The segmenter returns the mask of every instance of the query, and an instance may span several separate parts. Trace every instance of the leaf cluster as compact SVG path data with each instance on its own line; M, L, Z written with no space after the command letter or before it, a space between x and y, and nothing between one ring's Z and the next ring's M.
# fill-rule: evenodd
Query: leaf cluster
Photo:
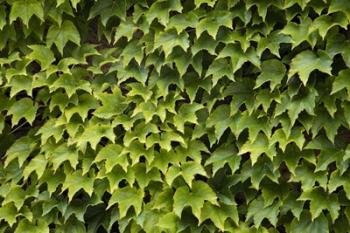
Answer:
M2 0L0 7L0 232L66 233L141 232L159 233L192 232L337 232L348 232L350 228L350 50L350 6L347 0L45 0Z

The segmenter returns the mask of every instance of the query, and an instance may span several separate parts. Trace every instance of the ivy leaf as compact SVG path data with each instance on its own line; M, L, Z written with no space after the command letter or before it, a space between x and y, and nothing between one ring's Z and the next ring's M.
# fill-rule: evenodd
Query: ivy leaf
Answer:
M14 1L12 6L9 18L11 23L17 19L17 18L21 18L24 24L28 27L28 25L30 18L34 15L35 15L42 21L44 21L44 13L42 5L40 1L34 0L18 0Z
M32 197L37 197L38 191L39 190L35 190L31 187L30 187L26 190L22 189L19 185L12 185L10 188L10 189L4 199L2 205L7 205L5 204L13 202L15 206L18 210L21 209L26 199Z
M73 149L69 147L65 144L62 144L53 149L53 151L48 153L47 158L49 161L53 166L53 171L57 171L57 170L60 166L60 165L66 161L69 161L71 167L75 169L77 167L78 163L78 152Z
M38 60L41 66L41 69L44 70L48 68L55 60L55 58L51 50L45 46L43 45L32 45L28 46L33 51L27 57L33 60Z
M218 82L218 81L224 77L226 77L232 80L233 80L233 69L231 64L227 59L221 58L223 59L218 59L213 61L210 65L207 71L206 76L206 77L211 76L212 82L214 87Z
M170 230L172 232L176 232L177 227L179 224L179 219L174 213L170 212L162 216L161 217L159 220L157 225L161 228Z
M230 12L217 10L216 11L212 11L208 16L201 20L199 22L196 28L196 35L198 39L204 31L207 31L210 36L215 39L218 31L221 26L229 28L232 28L232 20Z
M12 98L13 97L18 93L24 90L30 96L32 96L32 88L33 90L32 83L32 78L28 76L22 76L18 75L20 76L15 76L11 78L10 82L8 84L9 87L11 87L10 97Z
M87 93L85 93L80 95L79 95L77 103L74 103L75 105L69 108L65 109L64 113L67 121L71 121L70 120L74 114L78 114L84 121L87 118L88 114L88 112L92 109L96 109L98 106L98 101L91 95Z
M38 177L39 180L42 175L43 175L46 168L47 162L47 160L43 154L39 154L39 155L33 158L25 168L23 172L23 177L26 179L28 179L29 175L34 171L35 171Z
M128 158L126 154L123 150L123 147L117 144L108 144L100 150L95 159L94 162L95 163L105 160L105 164L106 172L111 172L114 167L114 166L119 165L122 167L125 172L127 172L127 169L129 165Z
M273 226L276 226L277 222L277 218L279 210L279 207L278 202L276 202L269 206L264 207L264 201L262 197L260 196L249 204L247 216L247 219L253 217L255 226L259 227L264 218L267 218Z
M293 233L297 233L301 231L306 231L312 233L325 233L329 232L328 222L327 219L323 213L317 218L313 220L310 219L310 215L308 212L304 211L301 216L299 222L297 219L293 219L293 220L290 226L290 232Z
M118 204L119 213L121 218L125 217L129 208L133 205L136 215L138 215L141 213L144 195L144 193L142 189L138 189L131 187L124 187L113 192L108 204L108 208L109 208L116 203Z
M195 162L191 161L181 164L181 167L177 167L173 166L169 168L169 169L165 175L167 183L171 186L176 177L180 176L181 175L187 184L191 187L192 187L193 180L195 175L201 175L207 177L207 174L204 169L201 165Z
M314 189L302 192L301 197L300 195L299 200L310 200L310 204L311 220L313 221L322 214L322 210L327 209L330 213L331 217L334 222L338 217L339 215L340 205L338 201L338 197L334 194L329 194L325 192L322 188L314 188Z
M99 16L101 17L101 21L104 26L107 24L108 20L112 18L113 16L117 16L121 18L121 19L125 19L126 13L126 1L124 0L119 1L105 0L100 0L96 2L95 2L90 11L89 15L89 19L96 18L94 17Z
M341 12L345 13L349 21L350 19L350 6L348 5L346 0L331 0L330 3L329 9L328 10L328 14L331 14L335 12Z
M250 158L253 165L256 163L260 155L264 153L269 156L271 161L276 154L276 152L274 146L271 146L266 135L260 132L254 141L248 140L240 149L238 155L242 155L246 153L250 153Z
M16 228L15 233L29 233L36 232L49 233L49 228L47 224L44 220L38 220L37 224L34 224L30 222L26 219L21 219L21 220Z
M324 51L320 51L316 54L309 50L307 50L300 53L292 59L289 72L288 74L289 78L296 74L298 74L300 79L305 86L307 82L312 71L317 70L328 74L331 75L331 70L332 60Z
M32 124L35 119L37 111L37 107L35 103L33 106L33 102L31 99L27 98L22 98L11 105L8 111L8 115L12 115L12 125L16 125L20 120L20 119L25 118L28 123Z
M79 32L75 26L71 21L67 20L65 20L60 26L53 24L49 29L47 35L46 41L48 46L51 47L54 43L61 54L63 54L63 49L68 41L70 41L76 44L76 45L80 45L80 36Z
M201 181L194 181L191 191L187 186L182 186L177 189L174 195L174 203L173 210L175 214L179 217L181 217L182 210L187 206L192 207L192 212L197 219L201 219L201 210L205 202L207 201L215 205L218 205L217 200L216 194L212 190L207 184Z
M277 85L281 84L281 82L283 79L286 73L286 69L282 62L276 59L271 59L263 62L262 61L261 67L262 71L260 75L258 76L256 81L255 88L259 87L263 84L268 81L270 81L270 89L273 90L275 89Z
M11 145L11 147L7 150L6 155L6 159L4 164L6 168L10 163L11 161L17 159L20 167L21 166L23 165L25 161L29 156L36 146L35 140L32 138L28 136L24 136L15 141L15 143Z
M64 75L59 76L57 80L49 87L52 92L60 88L63 88L66 92L69 98L74 94L75 94L77 90L83 90L89 93L91 93L91 88L89 82L85 80L82 80L82 78L80 75L76 74L71 75L67 74L62 74Z
M123 96L120 90L116 88L117 89L114 89L112 94L104 93L96 93L96 97L101 101L102 105L102 106L98 107L94 113L93 114L98 117L105 119L108 119L116 115L120 114L126 109L127 105Z
M203 50L205 50L209 53L213 55L217 55L216 54L215 50L218 44L218 42L209 35L206 33L202 33L200 37L199 38L194 40L194 44L191 47L191 51L193 55L195 55L199 52Z
M167 57L168 57L175 47L178 46L182 48L185 52L188 48L189 44L187 33L183 32L179 34L177 34L175 30L171 30L169 31L157 33L155 36L154 43L154 48L156 49L160 47L162 47L166 58Z
M105 124L93 122L89 124L85 127L84 131L80 137L76 139L77 145L78 147L83 149L84 151L87 143L90 143L91 147L96 150L97 145L103 137L107 137L110 141L114 142L115 138L115 133L114 135L113 129L110 124Z
M219 206L214 205L209 202L205 202L203 207L201 211L201 215L200 222L202 222L208 219L210 219L220 230L224 232L225 230L225 223L228 218L231 218L237 225L238 223L238 214L236 206L232 205L228 205L222 204Z
M301 44L302 42L306 41L310 43L311 44L313 44L313 40L311 39L310 38L309 28L310 28L312 22L311 22L310 18L307 17L306 19L300 19L301 23L299 24L290 21L290 22L286 23L288 24L279 32L285 35L290 35L292 40L292 47L294 48Z
M18 216L18 212L16 206L12 203L7 203L9 204L2 205L0 208L0 218L4 220L11 226L17 221L16 218Z
M345 29L346 29L348 23L348 19L346 15L343 13L338 12L330 15L323 15L319 17L316 18L312 23L310 30L318 30L319 34L324 40L327 34L327 33L331 28L335 26L339 26Z
M203 108L202 105L194 103L192 104L185 104L181 105L179 109L177 114L174 117L174 124L180 132L184 133L184 131L185 123L188 122L194 124L198 124L197 119L196 112Z
M194 13L190 11L190 12L178 14L170 18L169 23L166 27L170 28L174 27L176 30L178 34L182 32L185 29L189 27L194 28L196 28L196 26L198 22L198 16Z
M181 12L183 7L182 6L180 1L178 0L170 0L168 1L160 1L154 2L146 13L145 15L148 22L150 25L153 21L153 20L157 18L160 23L164 26L168 24L169 20L169 15L170 11Z
M350 85L347 79L349 79L350 75L350 69L344 69L346 70L341 70L337 76L336 76L332 86L332 90L331 94L333 94L340 91L345 88L347 91L349 96L350 94Z
M237 151L234 147L226 145L223 145L215 150L206 161L205 164L206 166L210 164L214 165L213 166L212 171L214 177L216 173L220 168L223 168L227 163L231 169L231 173L233 174L239 167L241 159L241 158L242 157L237 155Z
M93 192L94 188L94 178L86 175L82 175L82 171L81 170L77 170L72 173L68 173L66 174L66 178L64 182L62 187L62 191L64 191L68 189L68 195L69 201L71 201L76 192L77 192L82 189L88 194L91 196Z

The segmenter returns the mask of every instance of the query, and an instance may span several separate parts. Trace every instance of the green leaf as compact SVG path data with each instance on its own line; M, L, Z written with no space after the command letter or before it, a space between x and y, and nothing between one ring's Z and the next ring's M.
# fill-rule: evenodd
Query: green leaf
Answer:
M184 30L189 27L194 28L196 28L198 21L198 16L194 13L190 11L190 12L178 14L170 18L169 23L167 26L169 29L173 27L175 28L178 34L182 32Z
M225 230L225 223L228 218L232 219L237 225L238 223L238 214L236 206L232 205L229 205L221 204L221 206L217 206L212 204L208 202L205 202L203 207L201 211L201 215L200 222L202 222L208 219L210 219L215 225L217 227L222 231L224 232Z
M87 175L82 175L82 171L81 170L77 170L72 173L70 173L66 174L66 178L63 184L62 191L63 189L63 191L68 189L68 197L70 202L73 198L73 197L78 191L82 189L88 194L91 196L93 192L94 188L94 177L90 177Z
M97 163L105 160L105 165L106 171L107 173L111 171L115 167L113 166L119 165L123 168L126 173L128 168L129 164L128 158L126 154L123 150L123 147L117 144L108 144L100 150L96 157L93 163Z
M110 141L114 142L114 141L116 137L110 124L107 124L92 122L85 127L84 131L81 136L76 139L77 145L77 146L83 150L85 150L87 143L89 143L93 149L96 149L97 145L101 140L104 137L108 138Z
M96 109L96 110L93 114L98 117L101 118L108 119L112 117L120 114L126 109L127 105L125 101L125 97L122 94L120 90L116 88L117 89L114 89L112 94L102 93L96 94L96 96L101 102L102 103L100 107Z
M334 221L338 218L339 214L340 206L337 195L333 194L329 194L325 192L322 188L315 188L313 189L308 191L304 191L299 198L299 200L310 200L310 204L311 220L313 221L323 213L321 212L325 209L329 211L332 219Z
M36 232L49 233L49 227L45 220L38 220L36 224L34 224L25 219L22 219L16 228L15 233L31 233Z
M51 92L52 92L60 88L63 88L66 92L69 98L73 96L77 91L78 90L83 90L89 93L91 93L91 89L90 84L88 81L82 80L82 78L80 75L76 74L74 75L64 74L58 77L58 78L50 87Z
M7 151L6 154L6 159L4 164L6 168L10 163L11 161L17 159L20 167L21 166L22 166L31 153L33 151L37 144L33 138L26 136L24 136L15 141Z
M32 125L34 120L35 120L37 111L37 106L34 104L33 106L33 102L31 99L27 98L23 98L18 101L14 102L10 107L8 111L8 115L12 115L12 125L16 125L22 118L25 118L28 123Z
M350 94L350 86L348 80L347 80L350 75L350 69L344 69L346 70L341 70L337 76L336 76L332 86L332 90L331 94L333 94L340 91L345 88L347 91L349 96Z
M230 145L225 145L216 149L210 156L206 161L205 165L207 165L212 164L213 168L212 169L213 176L215 176L216 172L221 168L223 168L227 163L231 170L231 174L236 173L234 172L238 170L240 164L241 158L241 157L237 155L237 149Z
M35 171L39 179L42 176L46 168L47 162L47 160L43 154L39 154L39 155L33 158L25 168L23 172L23 177L26 179L28 179L29 175L34 171Z
M4 220L11 226L17 221L16 218L18 216L18 212L14 204L13 203L9 203L9 204L2 205L0 208L0 218Z
M275 59L271 59L263 62L262 61L261 67L262 71L260 75L258 76L256 81L255 88L259 87L266 82L270 81L270 89L273 90L281 83L286 73L286 69L284 65L279 60Z
M80 45L80 36L79 32L76 27L71 21L67 20L66 19L60 26L53 24L49 29L47 35L46 41L48 46L51 47L54 43L61 54L63 54L63 50L68 41L70 41L76 44L76 45Z
M119 213L121 218L125 217L129 208L133 205L136 215L139 215L141 212L143 203L144 193L142 189L138 189L131 187L124 187L113 192L108 204L108 208L109 208L116 203L118 204Z
M317 54L309 50L307 50L300 53L292 59L288 76L290 79L293 75L298 74L300 79L305 86L306 86L307 82L312 71L317 70L325 73L331 75L331 71L332 59L325 52L321 51L320 50Z
M215 39L218 31L221 26L229 28L232 28L232 18L231 14L227 11L222 11L218 10L216 11L212 11L208 16L201 20L199 22L196 28L196 35L198 39L204 31L207 31L210 36Z
M276 226L277 222L277 218L279 210L279 203L275 201L272 205L264 207L264 199L260 196L249 204L247 216L247 219L253 217L254 221L254 226L259 227L264 218L268 219L273 226Z
M43 45L29 45L31 46L27 46L33 51L28 55L29 60L30 59L39 61L42 70L44 70L48 68L55 60L55 58L51 50L45 46Z
M179 217L181 217L182 212L184 208L188 206L192 208L192 212L197 219L201 219L201 210L205 202L207 201L215 205L218 205L216 195L210 187L205 183L201 181L194 181L191 190L186 186L182 186L176 189L174 196L174 203L173 210L175 214Z
M179 224L179 218L173 213L171 212L164 215L163 214L159 220L157 225L162 228L170 230L172 232L176 232L177 229Z
M89 19L95 18L95 17L100 15L103 26L106 26L108 20L114 16L117 16L121 18L121 19L125 19L126 13L126 1L124 0L119 1L105 0L100 0L96 2L95 2L93 6L90 10L89 17Z
M240 149L238 155L242 155L246 153L250 153L250 158L253 165L257 162L258 158L263 154L265 154L272 160L275 155L276 155L276 151L273 145L270 145L268 139L266 135L262 133L259 133L257 137L254 141L248 140Z
M191 187L192 187L193 180L196 174L197 175L201 175L207 177L207 174L204 169L201 165L195 162L191 161L180 164L182 165L180 166L182 167L177 167L173 166L169 168L169 169L165 175L165 178L168 184L171 186L176 177L181 176L182 176L186 183Z
M12 6L9 18L10 22L11 23L17 19L17 18L21 18L23 22L27 27L29 22L29 21L32 16L35 15L42 21L44 21L44 13L43 9L42 4L40 1L34 0L18 0L14 1Z
M188 48L189 44L187 33L183 32L179 34L177 34L175 30L169 30L171 31L164 32L160 32L155 35L154 44L154 48L156 49L160 47L162 47L163 51L164 51L165 57L168 57L175 47L178 46L182 48L185 52Z
M300 220L294 219L293 220L290 226L290 232L293 233L305 232L316 233L325 233L329 232L328 222L326 217L325 217L323 213L317 218L312 221L311 219L310 221L310 215L308 212L304 211L301 216Z
M349 3L345 0L331 0L330 3L329 9L328 10L328 14L331 14L335 12L344 12L349 20L350 20L350 6L346 3Z
M72 168L76 168L78 164L78 152L72 148L69 147L65 144L61 144L53 149L52 151L47 150L47 152L49 152L47 156L47 159L49 159L49 162L52 163L53 167L53 171L57 171L57 170L60 166L60 165L66 161L70 161L69 162Z

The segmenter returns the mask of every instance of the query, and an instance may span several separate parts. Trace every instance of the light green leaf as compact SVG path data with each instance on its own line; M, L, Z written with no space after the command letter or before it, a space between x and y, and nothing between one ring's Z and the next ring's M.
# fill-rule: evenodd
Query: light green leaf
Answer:
M48 68L55 60L55 58L51 50L50 49L43 45L31 45L27 46L33 51L28 55L29 60L30 59L39 61L42 70L44 70Z
M46 168L47 162L47 160L43 154L39 154L39 155L34 157L28 164L25 168L23 172L23 175L24 179L28 179L29 175L34 171L35 171L39 179L42 176Z
M250 158L253 165L255 164L260 156L261 155L265 153L268 157L272 160L275 155L276 155L276 151L273 145L270 145L268 139L266 135L262 133L259 133L257 137L254 141L248 140L240 149L238 155L242 155L246 153L250 153Z
M65 20L60 26L53 24L49 29L47 35L46 42L47 40L47 45L51 47L53 43L54 44L55 44L60 53L63 54L63 50L67 42L70 41L76 44L76 45L80 45L80 36L79 32L75 26L71 21L67 20Z
M232 219L237 225L238 223L238 212L236 206L232 205L229 205L221 204L221 206L217 206L212 204L208 202L205 202L203 207L201 211L201 217L200 222L202 222L208 219L212 221L215 225L217 227L222 231L224 232L225 230L225 223L228 218Z
M17 19L17 18L21 18L23 22L27 27L29 22L29 21L32 16L35 15L42 21L44 21L44 13L43 9L42 4L40 1L34 0L17 0L15 1L14 1L12 6L9 18L11 23Z
M91 196L94 190L94 177L90 177L87 175L82 175L82 171L81 170L77 170L72 173L70 173L66 174L66 178L64 182L62 187L62 191L64 191L68 189L68 197L70 202L73 198L73 197L78 191L82 189L88 194Z
M123 147L117 144L108 144L100 150L96 157L93 163L97 163L105 160L105 166L107 174L110 170L111 172L115 165L120 165L124 170L126 172L129 165L128 158L127 154L123 151Z
M192 212L197 219L201 219L201 210L205 202L207 201L215 205L218 205L216 195L210 187L205 183L201 181L194 181L191 191L187 186L182 186L176 189L174 196L174 203L173 210L175 214L179 217L181 217L182 211L186 206L192 207Z
M14 233L32 233L36 232L45 233L49 233L49 227L45 220L38 220L36 224L34 224L30 222L26 219L21 219Z
M7 150L6 155L6 159L4 164L6 168L12 160L17 159L18 159L19 166L22 166L25 161L29 156L36 146L35 140L27 135L16 140L14 144L12 144L10 148Z
M130 207L133 206L135 211L136 215L139 215L141 213L143 202L144 192L142 189L138 189L131 187L124 187L113 192L108 204L108 208L109 208L116 203L118 204L119 213L121 218L125 217Z
M293 58L291 63L290 68L288 75L290 79L293 75L298 74L300 79L305 86L306 86L307 82L312 71L317 70L325 73L331 75L331 71L332 59L325 52L321 51L320 50L317 54L309 50L307 50L300 53Z
M340 206L337 195L333 194L329 194L325 192L322 188L314 188L314 189L302 192L301 197L300 195L299 200L310 200L310 204L311 220L313 221L318 217L319 217L324 209L328 210L330 213L331 217L333 221L338 218L339 214Z
M217 10L216 11L212 11L208 16L201 20L199 22L196 28L196 35L198 39L204 31L207 31L210 36L215 39L218 31L221 26L229 28L232 28L232 18L231 14L227 11L223 11Z

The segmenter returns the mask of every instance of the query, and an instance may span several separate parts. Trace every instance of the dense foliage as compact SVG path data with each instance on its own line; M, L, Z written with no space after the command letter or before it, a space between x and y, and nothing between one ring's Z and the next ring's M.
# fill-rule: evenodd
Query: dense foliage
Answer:
M44 0L1 0L0 5L0 152L2 156L0 167L0 232L32 233L135 232L295 232L299 233L348 232L350 216L350 76L350 3L346 0Z

